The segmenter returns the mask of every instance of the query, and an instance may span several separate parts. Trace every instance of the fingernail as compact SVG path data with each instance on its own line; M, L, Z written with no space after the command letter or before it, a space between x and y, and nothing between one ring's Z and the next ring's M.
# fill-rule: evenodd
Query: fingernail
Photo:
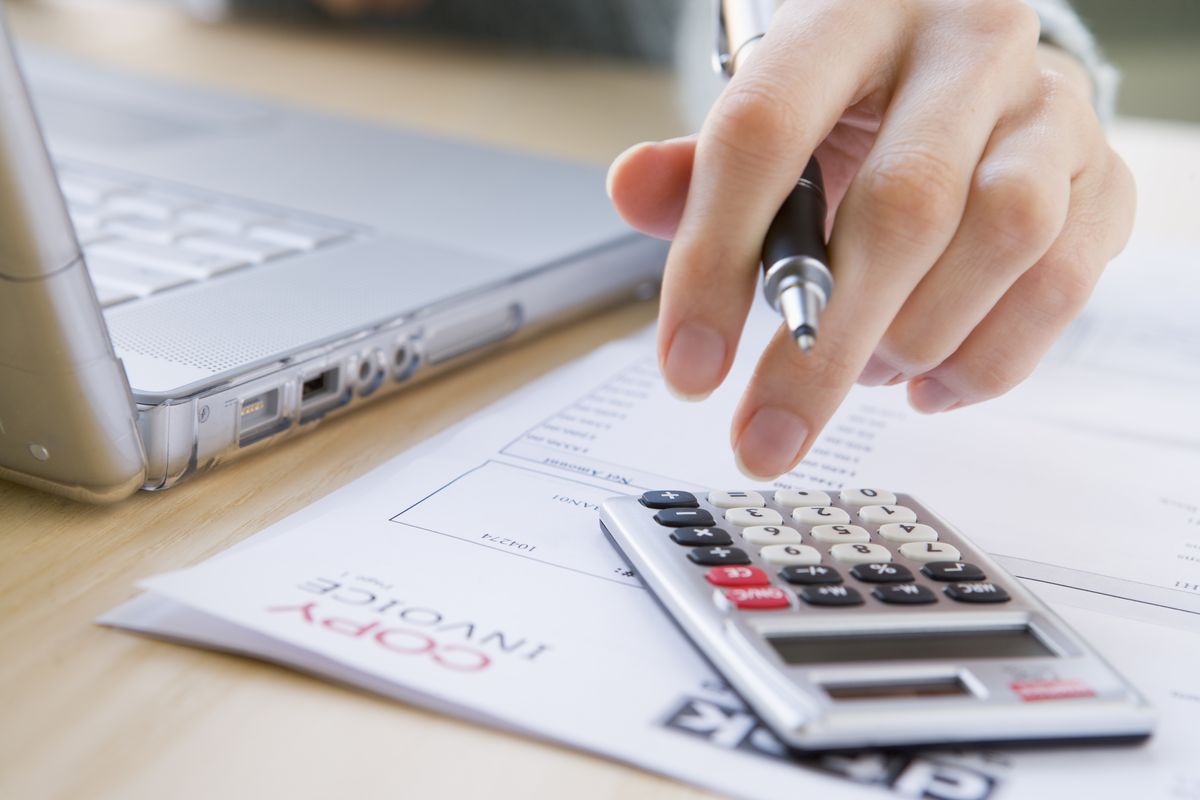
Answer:
M937 379L929 378L921 378L910 383L909 396L910 403L915 410L927 414L933 414L947 410L959 403L961 399Z
M745 427L735 445L735 452L739 469L750 478L760 481L769 480L787 471L797 459L808 435L808 426L799 416L782 408L768 406L758 409Z
M857 381L860 385L869 386L878 386L895 380L900 377L900 373L894 368L874 355L872 355L862 371Z
M613 185L616 172L619 166L631 156L634 152L651 143L652 142L641 142L626 149L615 158L610 165L606 174L605 186L608 197L611 201L613 194Z
M715 329L703 324L689 321L684 323L677 329L663 364L663 371L669 388L676 395L689 400L703 399L719 384L724 370L726 355L726 341Z

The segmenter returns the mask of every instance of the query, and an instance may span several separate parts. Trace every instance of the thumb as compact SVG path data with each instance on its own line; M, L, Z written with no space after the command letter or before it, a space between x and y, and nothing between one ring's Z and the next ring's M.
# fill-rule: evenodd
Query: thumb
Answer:
M658 142L646 142L631 147L619 155L610 166L607 178L608 193L618 214L632 227L649 235L665 239L672 239L682 215L690 182L696 143L695 135Z

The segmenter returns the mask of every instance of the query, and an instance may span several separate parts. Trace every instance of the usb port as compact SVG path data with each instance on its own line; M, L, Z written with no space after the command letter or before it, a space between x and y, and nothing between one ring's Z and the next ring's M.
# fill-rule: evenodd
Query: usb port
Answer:
M301 396L300 400L302 409L320 405L338 395L338 368L334 367L303 381L301 387Z

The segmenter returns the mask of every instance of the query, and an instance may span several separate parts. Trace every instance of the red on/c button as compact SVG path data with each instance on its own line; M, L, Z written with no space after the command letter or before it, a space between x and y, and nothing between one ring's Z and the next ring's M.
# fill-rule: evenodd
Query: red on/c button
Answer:
M738 609L755 610L782 609L790 607L790 601L787 593L778 587L770 586L757 586L753 587L737 588L725 590L725 598Z
M766 586L770 582L766 573L759 568L751 566L719 566L711 569L705 574L705 578L711 583L717 586Z

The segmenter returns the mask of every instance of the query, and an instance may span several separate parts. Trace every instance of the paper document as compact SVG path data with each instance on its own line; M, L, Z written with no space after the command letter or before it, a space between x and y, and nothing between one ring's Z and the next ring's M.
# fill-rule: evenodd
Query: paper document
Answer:
M1145 747L1036 751L789 757L728 690L659 609L599 531L596 506L609 496L652 488L746 488L728 450L728 420L754 359L778 319L757 307L733 373L724 387L703 404L683 404L668 396L654 363L652 331L612 344L546 377L233 549L196 567L146 580L148 593L109 613L103 622L270 659L404 700L596 752L729 795L761 798L862 797L865 791L926 798L1200 797L1200 768L1194 756L1200 721L1200 453L1190 448L1094 434L1022 415L1019 405L997 410L982 407L926 419L907 410L902 389L854 389L804 463L776 486L840 488L845 485L877 485L914 493L1031 583L1146 695L1162 716L1158 732Z
M1082 429L1136 436L1200 450L1200 339L1200 314L1195 310L1200 293L1200 271L1196 249L1147 243L1135 237L1125 252L1108 267L1087 307L1053 348L1034 378L1004 400L1005 407Z

